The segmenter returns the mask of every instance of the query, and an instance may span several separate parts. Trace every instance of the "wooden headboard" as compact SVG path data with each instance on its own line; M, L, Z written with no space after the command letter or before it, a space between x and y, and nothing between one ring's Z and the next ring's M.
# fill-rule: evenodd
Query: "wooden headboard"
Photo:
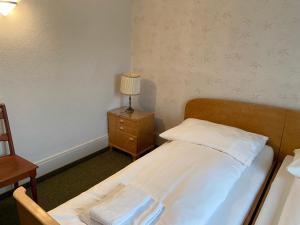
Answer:
M279 154L279 161L282 161L286 155L293 155L293 151L296 149L300 148L300 111L291 110L287 110L286 113L286 119L282 142L281 147Z
M274 159L279 159L280 161L288 154L293 155L293 150L296 148L300 148L300 112L282 108L270 106L234 101L217 99L193 99L186 104L185 113L185 118L194 118L206 120L213 122L236 127L248 131L264 135L269 137L268 145L270 145L274 150L275 155Z

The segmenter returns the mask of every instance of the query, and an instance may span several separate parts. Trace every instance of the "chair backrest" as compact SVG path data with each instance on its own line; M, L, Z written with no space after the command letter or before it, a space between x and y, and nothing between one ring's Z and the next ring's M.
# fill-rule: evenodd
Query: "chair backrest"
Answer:
M58 225L60 224L56 221L46 212L39 206L29 197L26 194L26 190L24 187L20 187L14 191L13 195L15 199L17 204L17 208L19 216L20 224L23 225Z
M3 120L4 124L3 122L5 133L1 134L0 135L0 142L7 142L9 147L10 155L15 155L15 151L13 141L11 132L9 122L6 108L5 104L0 104L0 120Z

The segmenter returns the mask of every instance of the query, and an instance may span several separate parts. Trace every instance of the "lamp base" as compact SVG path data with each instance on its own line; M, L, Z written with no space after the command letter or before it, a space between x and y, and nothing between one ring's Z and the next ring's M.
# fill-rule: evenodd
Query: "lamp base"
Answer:
M125 112L130 114L134 112L134 109L130 106L127 108L126 108Z
M130 114L134 112L134 110L131 106L131 95L129 95L129 107L124 111L129 114Z

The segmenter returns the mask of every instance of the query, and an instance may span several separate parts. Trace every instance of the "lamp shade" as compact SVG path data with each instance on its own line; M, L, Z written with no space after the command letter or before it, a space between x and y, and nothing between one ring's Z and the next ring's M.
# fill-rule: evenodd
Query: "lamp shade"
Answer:
M16 6L18 2L18 0L0 0L0 14L3 16L7 16Z
M120 90L122 94L127 95L139 95L140 93L140 81L141 79L139 75L137 74L129 73L131 74L123 74L121 77L121 81Z

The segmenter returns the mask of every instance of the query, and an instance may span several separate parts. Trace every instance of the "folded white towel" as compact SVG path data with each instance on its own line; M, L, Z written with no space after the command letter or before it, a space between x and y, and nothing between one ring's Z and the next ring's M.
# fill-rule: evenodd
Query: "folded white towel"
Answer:
M93 199L95 200L88 203L89 204L84 204L82 207L75 209L77 212L80 220L84 223L88 225L103 225L95 221L91 220L89 213L91 208L92 208L98 205L103 202L115 197L115 195L119 193L125 186L124 184L118 184L107 193L103 195L99 198Z
M80 221L87 225L103 225L99 223L98 222L91 219L89 215L89 210L88 210L86 211L85 211L78 215L80 220L82 220Z
M164 209L164 205L161 203L152 201L152 203L148 206L141 208L140 212L136 214L137 218L132 218L125 223L123 224L126 225L151 225L158 220ZM81 221L87 225L103 225L98 222L91 219L89 215L89 212L90 208L79 214L79 217Z
M92 208L89 212L90 218L95 221L101 224L106 225L119 225L124 224L132 218L139 212L141 208L145 207L153 200L150 195L132 185L127 185L111 198L109 198L98 205Z
M81 221L82 222L87 225L103 225L99 223L98 222L91 219L90 218L88 212L87 214L83 213L79 215L79 217Z
M159 217L163 211L164 210L164 206L162 203L158 202L153 202L148 209L143 212L138 218L134 220L133 225L150 225L154 223Z
M148 213L152 213L154 202L155 201L150 201L150 204L147 204L139 209L134 215L134 216L124 223L121 225L127 225L140 224L138 223L134 223L135 220L141 221L141 224L145 224L143 222L144 219L148 218ZM91 207L90 207L78 214L79 218L84 224L89 225L104 225L90 218L90 211ZM143 216L143 220L139 219L142 216ZM150 211L148 210L151 209ZM136 219L137 217L138 219Z

